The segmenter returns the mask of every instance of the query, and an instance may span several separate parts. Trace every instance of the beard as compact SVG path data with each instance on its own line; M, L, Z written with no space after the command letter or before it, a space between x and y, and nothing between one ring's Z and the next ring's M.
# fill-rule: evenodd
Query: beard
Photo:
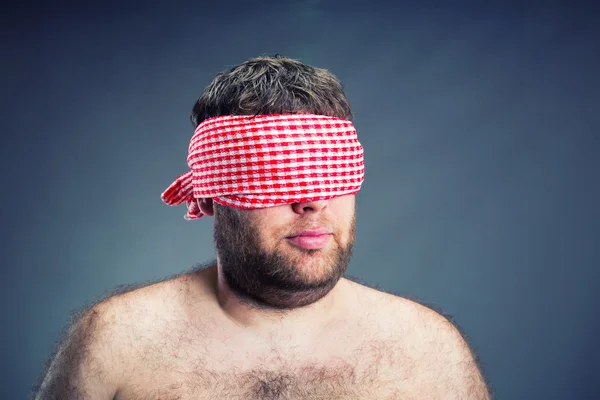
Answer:
M247 216L233 208L215 204L214 239L217 253L225 282L240 302L257 309L267 310L287 310L304 306L314 303L331 291L344 274L351 259L355 235L355 213L353 215L349 231L348 242L344 245L334 233L332 238L335 245L328 249L295 249L296 255L285 255L277 248L269 252L260 243L260 227L252 223ZM317 277L310 277L302 273L302 264L324 262L324 274Z

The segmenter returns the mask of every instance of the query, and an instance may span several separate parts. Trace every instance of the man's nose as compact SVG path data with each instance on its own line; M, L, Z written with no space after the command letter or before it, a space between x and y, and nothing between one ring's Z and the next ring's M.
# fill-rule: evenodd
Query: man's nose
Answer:
M316 201L309 201L296 203L292 203L292 208L296 214L303 214L309 212L316 212L314 213L320 212L327 207L328 201L326 200L320 200Z

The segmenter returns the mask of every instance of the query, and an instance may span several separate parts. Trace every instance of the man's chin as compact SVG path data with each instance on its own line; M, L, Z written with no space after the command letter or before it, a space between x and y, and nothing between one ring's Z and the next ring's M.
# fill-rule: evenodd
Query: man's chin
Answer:
M312 251L303 250L300 254L296 254L288 259L286 264L295 269L297 274L304 280L312 283L317 281L321 282L328 277L330 277L335 267L335 258L332 254L328 254L322 250L310 250Z
M284 248L279 249L279 254L286 255L289 261L293 260L299 262L303 261L306 262L325 261L334 259L335 252L336 252L333 246L328 246L324 248L314 249L308 249L295 246L290 244L291 245L284 246Z

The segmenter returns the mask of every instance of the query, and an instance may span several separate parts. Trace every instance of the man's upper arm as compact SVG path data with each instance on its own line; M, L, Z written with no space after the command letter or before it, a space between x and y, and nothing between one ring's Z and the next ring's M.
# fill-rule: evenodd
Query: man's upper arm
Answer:
M100 400L113 399L117 391L121 377L119 341L115 336L111 323L115 317L107 304L101 303L86 312L69 330L47 370L39 388L34 395L34 400L47 400L96 399Z
M425 360L423 364L424 369L422 379L425 382L424 386L431 388L432 393L425 393L430 398L484 400L492 400L493 396L482 372L478 364L476 356L463 336L454 324L440 314L430 310L430 313L436 314L433 318L429 315L428 333L424 335L426 341L423 345Z

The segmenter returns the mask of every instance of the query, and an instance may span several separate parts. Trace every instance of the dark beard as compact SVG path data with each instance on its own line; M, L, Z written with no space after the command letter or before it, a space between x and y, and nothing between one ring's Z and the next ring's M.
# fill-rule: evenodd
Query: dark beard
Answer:
M337 247L327 260L331 265L328 274L319 280L308 281L297 270L290 260L276 251L269 254L262 249L259 240L258 228L249 222L243 215L233 208L220 206L215 203L214 239L225 282L240 302L257 309L284 310L305 306L314 303L332 290L345 272L351 259L355 233L355 218L352 219L348 244L343 247L336 239ZM303 249L304 253L311 256L320 251Z

